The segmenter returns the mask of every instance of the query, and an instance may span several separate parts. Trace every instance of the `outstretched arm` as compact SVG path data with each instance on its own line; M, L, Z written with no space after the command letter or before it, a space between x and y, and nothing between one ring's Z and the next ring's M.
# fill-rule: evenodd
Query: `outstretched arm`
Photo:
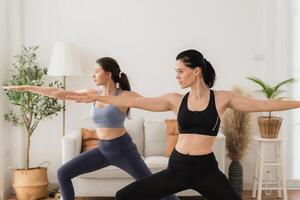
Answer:
M173 100L176 93L171 93L156 97L146 97L138 96L135 94L137 93L124 91L122 95L116 96L102 96L96 95L74 96L67 96L67 99L74 100L78 102L83 102L88 103L94 101L98 101L120 107L129 107L141 109L151 111L155 111L159 112L166 111L172 111L174 106L173 105Z
M228 107L229 107L236 110L244 112L263 112L280 111L293 109L298 108L300 108L300 101L293 101L273 100L259 100L248 98L243 97L235 93L231 92L226 92L227 94L226 95L228 99Z
M65 90L61 88L48 87L38 86L24 85L20 85L22 86L3 86L3 89L11 91L15 91L26 92L26 91L46 96L53 98L66 99L67 96L70 95L77 96L84 95L95 94L98 92L95 90L79 90L73 91L69 90Z

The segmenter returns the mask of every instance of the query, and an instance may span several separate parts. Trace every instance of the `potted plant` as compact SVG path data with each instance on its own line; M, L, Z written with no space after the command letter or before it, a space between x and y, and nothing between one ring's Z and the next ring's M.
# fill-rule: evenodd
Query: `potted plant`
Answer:
M282 121L282 117L278 117L272 116L271 112L269 112L268 116L259 116L258 118L258 122L261 135L261 137L266 138L277 138L278 136L279 130L281 126ZM262 88L259 92L263 93L266 98L269 99L281 100L287 98L285 97L279 97L279 95L286 91L279 89L284 85L289 84L294 82L294 79L292 78L282 81L278 83L274 86L270 86L260 79L256 77L248 77L246 78L250 80L257 84Z
M228 174L229 181L232 186L239 195L242 196L243 186L243 168L240 162L243 157L248 146L251 140L251 117L250 113L241 112L233 109L228 109L224 114L222 122L222 131L226 137L226 144L227 154L231 161ZM248 96L245 91L239 88L233 88L235 92L243 96Z
M18 199L37 199L47 197L47 189L48 183L47 172L47 168L41 167L30 168L30 157L29 153L30 147L30 139L36 128L41 120L47 117L51 117L64 109L64 107L55 99L28 92L7 91L6 93L11 103L17 107L16 111L12 111L4 115L4 118L13 125L20 127L24 130L25 137L24 162L22 168L13 170L13 185ZM16 61L14 62L11 71L10 69L11 76L9 80L9 85L34 85L39 86L44 85L44 77L47 72L47 68L41 68L37 62L37 56L36 52L38 48L37 46L27 48L23 47L20 53L15 56ZM54 83L50 83L49 86L62 87L62 84L55 81Z

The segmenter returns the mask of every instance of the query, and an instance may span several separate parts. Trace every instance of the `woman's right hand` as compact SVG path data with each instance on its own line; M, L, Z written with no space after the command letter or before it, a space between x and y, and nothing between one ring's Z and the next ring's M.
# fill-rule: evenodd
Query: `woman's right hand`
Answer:
M26 86L25 85L21 85L17 86L11 85L13 86L2 86L3 89L7 91L26 91Z

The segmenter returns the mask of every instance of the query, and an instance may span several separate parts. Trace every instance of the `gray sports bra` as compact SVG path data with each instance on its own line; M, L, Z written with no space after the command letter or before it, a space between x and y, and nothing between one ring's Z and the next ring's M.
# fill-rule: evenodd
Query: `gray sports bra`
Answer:
M95 108L95 102L92 106L91 111L90 113L93 121L97 127L106 128L124 128L124 121L126 117L126 113L120 111L118 107L111 105L106 106L102 108ZM114 95L116 95L115 96L119 94L119 90L117 89Z

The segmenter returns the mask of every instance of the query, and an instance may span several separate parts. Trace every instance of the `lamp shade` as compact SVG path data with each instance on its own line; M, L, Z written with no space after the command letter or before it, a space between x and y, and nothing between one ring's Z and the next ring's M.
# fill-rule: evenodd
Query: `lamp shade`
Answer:
M73 76L82 75L82 70L81 68L79 56L78 56L76 51L72 44L68 43L55 43L53 48L49 66L47 74L50 76Z

